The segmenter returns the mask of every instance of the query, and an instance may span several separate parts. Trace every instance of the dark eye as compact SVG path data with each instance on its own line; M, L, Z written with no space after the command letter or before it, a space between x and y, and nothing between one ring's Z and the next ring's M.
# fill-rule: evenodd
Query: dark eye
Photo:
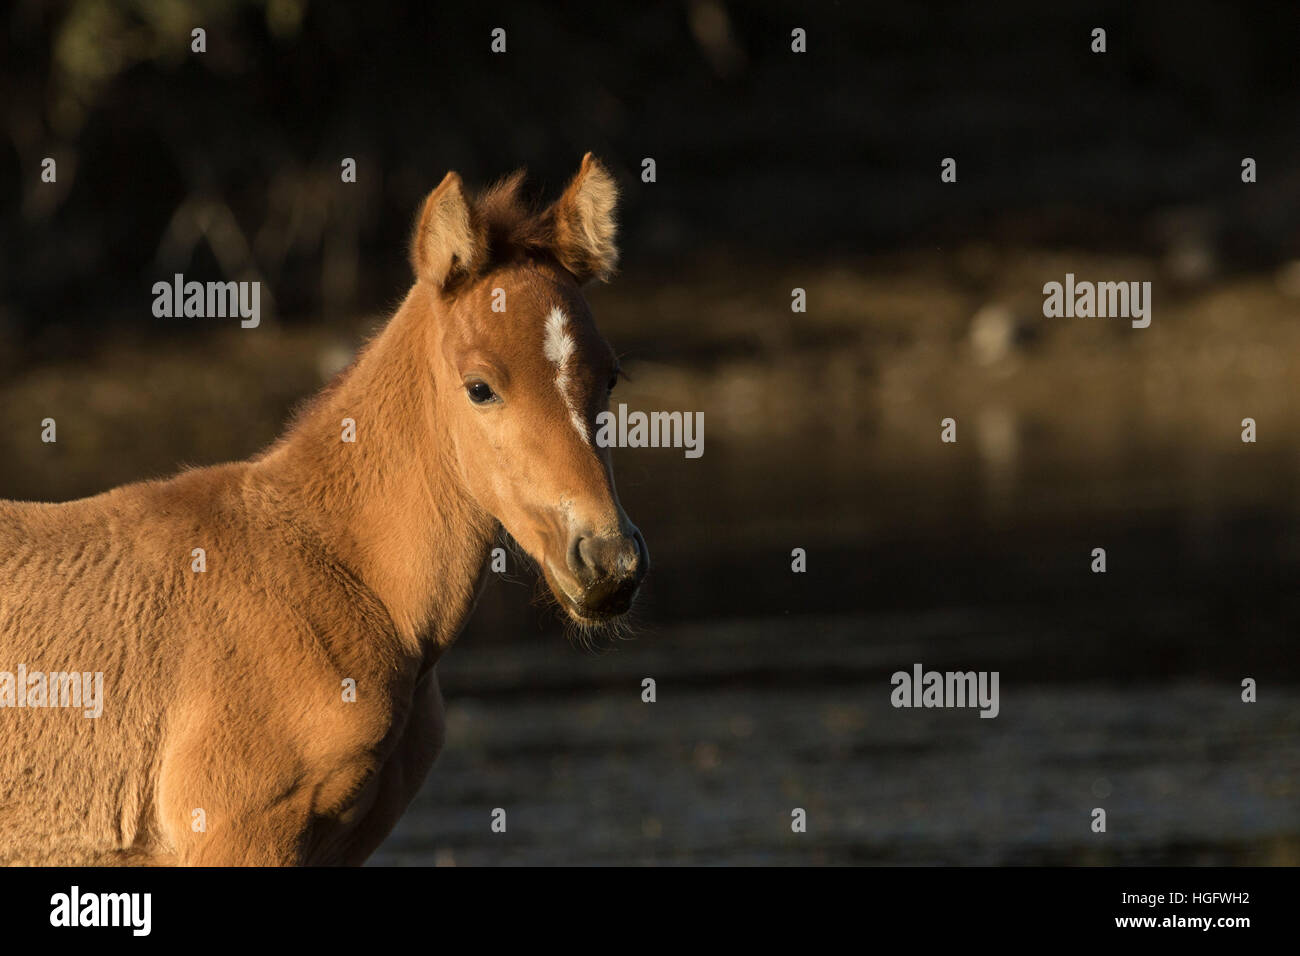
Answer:
M492 389L484 382L479 381L467 384L466 391L468 396L473 403L481 405L486 404L494 400L496 396Z
M621 376L621 369L616 369L612 375L608 383L608 391L612 392L615 388Z

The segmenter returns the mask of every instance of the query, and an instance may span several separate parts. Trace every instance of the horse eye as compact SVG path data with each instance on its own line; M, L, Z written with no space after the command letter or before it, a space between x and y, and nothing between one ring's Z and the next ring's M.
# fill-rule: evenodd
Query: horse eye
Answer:
M474 404L485 404L490 402L497 397L490 387L485 383L480 381L471 383L466 386L467 395Z
M608 389L611 393L614 390L618 382L619 378L618 374L616 372L610 379L608 385Z

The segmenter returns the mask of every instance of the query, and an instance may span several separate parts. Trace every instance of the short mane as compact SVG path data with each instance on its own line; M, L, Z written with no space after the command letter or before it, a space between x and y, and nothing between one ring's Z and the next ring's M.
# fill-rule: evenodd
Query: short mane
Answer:
M477 272L482 274L500 265L526 258L543 257L555 261L554 247L557 237L556 225L552 215L524 196L525 170L521 168L478 194L472 207L486 238L487 254Z

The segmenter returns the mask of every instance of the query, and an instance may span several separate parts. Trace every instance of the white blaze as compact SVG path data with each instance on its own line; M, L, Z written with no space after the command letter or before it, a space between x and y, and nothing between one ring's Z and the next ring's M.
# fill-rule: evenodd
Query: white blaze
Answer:
M567 328L567 316L557 307L553 307L547 316L545 329L544 352L546 356L556 367L555 383L569 412L571 422L582 439L589 443L588 429L568 390L569 381L568 374L569 366L575 351L575 343Z

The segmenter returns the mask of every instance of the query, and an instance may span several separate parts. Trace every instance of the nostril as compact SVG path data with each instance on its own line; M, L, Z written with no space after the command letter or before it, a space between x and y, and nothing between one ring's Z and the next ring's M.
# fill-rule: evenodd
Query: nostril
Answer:
M575 575L579 580L585 583L590 578L590 567L589 560L585 552L585 548L590 539L581 537L576 537L571 540L566 557L566 561L569 571Z

